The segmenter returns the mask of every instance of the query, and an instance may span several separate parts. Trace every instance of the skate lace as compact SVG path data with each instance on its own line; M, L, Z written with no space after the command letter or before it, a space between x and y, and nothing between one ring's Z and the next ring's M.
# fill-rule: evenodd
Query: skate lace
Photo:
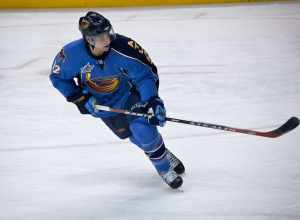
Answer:
M173 169L180 163L178 158L175 158L177 157L173 154L168 150L167 149L168 160L169 158L171 168Z

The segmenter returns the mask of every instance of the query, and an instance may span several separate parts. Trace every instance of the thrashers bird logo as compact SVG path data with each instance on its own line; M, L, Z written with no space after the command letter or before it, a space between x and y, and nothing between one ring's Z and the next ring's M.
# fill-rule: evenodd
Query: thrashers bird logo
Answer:
M116 91L119 86L120 82L120 80L118 77L104 78L98 78L92 79L91 76L92 69L94 68L94 65L92 65L88 63L88 64L84 66L81 70L81 73L86 75L85 76L87 86L99 93L111 93L115 91Z
M96 79L90 80L92 79L87 79L87 85L94 90L100 93L111 93L115 91L118 87L120 83L120 80L117 78L111 78L107 79Z

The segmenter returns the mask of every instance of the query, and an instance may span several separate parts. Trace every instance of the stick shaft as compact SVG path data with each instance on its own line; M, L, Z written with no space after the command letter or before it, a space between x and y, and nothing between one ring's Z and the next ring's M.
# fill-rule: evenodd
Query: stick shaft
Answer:
M292 117L286 122L283 125L276 129L271 131L263 132L247 129L237 128L221 125L203 122L199 122L180 119L174 118L166 117L166 121L169 121L179 123L208 128L226 131L246 134L249 135L261 136L262 137L275 138L280 136L292 130L298 126L299 124L299 119L295 117ZM153 114L147 114L132 112L127 110L121 109L110 108L110 107L99 105L95 105L95 108L98 110L113 112L123 114L140 117L144 117L148 118L153 116Z

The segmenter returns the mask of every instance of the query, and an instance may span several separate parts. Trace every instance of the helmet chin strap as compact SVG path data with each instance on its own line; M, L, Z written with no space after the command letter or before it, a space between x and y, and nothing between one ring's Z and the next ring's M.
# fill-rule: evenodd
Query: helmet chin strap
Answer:
M91 44L89 44L91 49L91 50L95 50L95 46Z
M96 55L97 57L98 55L96 52L95 49L96 49L95 44L94 44L85 38L85 39L88 44L90 50L92 54ZM101 56L101 53L100 55L98 56Z
M102 56L105 52L106 51L101 51L101 53L98 53L100 52L95 50L97 50L95 46L90 44L89 43L89 47L91 51L91 53L95 56Z

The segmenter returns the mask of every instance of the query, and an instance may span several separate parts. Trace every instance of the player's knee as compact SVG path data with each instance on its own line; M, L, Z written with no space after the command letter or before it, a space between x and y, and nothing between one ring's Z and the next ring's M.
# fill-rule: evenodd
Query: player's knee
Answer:
M142 119L137 119L133 121L130 125L130 128L131 132L134 137L140 144L145 145L151 145L153 141L154 141L160 136L155 126L150 125L147 121L141 118Z
M157 135L152 137L150 140L149 137L145 137L145 139L142 139L138 142L140 143L139 146L147 153L151 153L151 154L155 152L162 146L163 142L161 135L158 132Z

